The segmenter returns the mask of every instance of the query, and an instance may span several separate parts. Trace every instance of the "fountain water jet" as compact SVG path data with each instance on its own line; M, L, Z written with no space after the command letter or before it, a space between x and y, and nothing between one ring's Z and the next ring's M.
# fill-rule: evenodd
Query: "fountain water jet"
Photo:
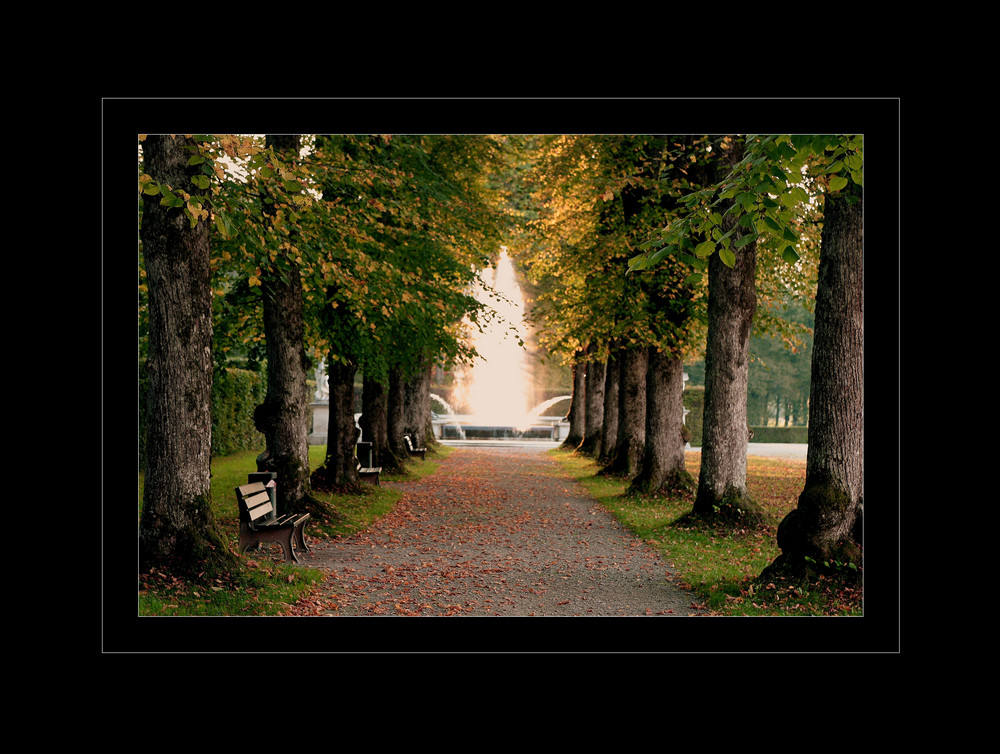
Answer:
M523 327L523 298L515 276L514 266L506 250L502 249L496 265L484 271L481 276L484 286L477 293L477 298L497 312L498 317L481 332L472 329L470 340L480 356L471 367L459 373L453 400L457 405L466 407L466 422L483 427L512 428L517 434L529 429L533 418L529 408L533 399L530 372L518 330ZM501 295L496 301L489 300L488 287Z
M466 437L464 431L451 405L440 396L431 392L429 396L433 401L437 401L445 410L445 419L439 422L441 426L440 433L444 434L444 428L450 426L454 426L461 439L465 441Z

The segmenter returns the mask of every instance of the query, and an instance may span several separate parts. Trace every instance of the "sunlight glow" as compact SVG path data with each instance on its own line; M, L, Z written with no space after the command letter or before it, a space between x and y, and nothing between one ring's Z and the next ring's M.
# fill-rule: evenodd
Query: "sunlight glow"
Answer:
M486 269L481 275L483 282L508 300L496 300L482 287L477 296L479 300L496 310L500 316L482 334L472 328L472 342L480 355L473 367L460 374L456 392L477 424L488 426L505 426L525 430L531 423L529 408L532 404L531 381L525 351L521 344L523 326L523 298L515 276L513 262L503 248L495 268Z

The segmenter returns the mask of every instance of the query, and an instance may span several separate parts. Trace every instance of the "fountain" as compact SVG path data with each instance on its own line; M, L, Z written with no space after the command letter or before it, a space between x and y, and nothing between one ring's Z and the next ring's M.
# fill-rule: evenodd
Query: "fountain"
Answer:
M504 248L495 267L485 271L482 277L484 285L478 293L480 301L497 311L498 317L481 333L470 326L470 339L480 356L472 366L458 373L455 389L448 400L432 392L429 397L443 408L443 413L431 411L431 421L435 437L444 442L521 441L561 441L569 430L564 411L561 416L545 416L544 412L552 406L571 397L567 395L549 399L529 408L534 401L531 374L518 330L524 326L522 296L514 272L514 265ZM313 431L309 438L310 445L326 443L329 408L328 382L322 360L316 368L317 391L313 403ZM486 299L495 290L500 297L496 303Z
M453 428L462 440L467 439L463 428L451 405L440 396L434 393L430 393L429 397L438 403L444 408L446 413L443 415L432 411L432 424L434 428L435 435L439 440L445 433L447 428Z
M448 407L450 415L434 431L444 440L495 440L558 439L560 417L543 417L542 412L565 397L550 399L530 409L533 400L532 379L519 331L524 326L522 295L515 275L513 262L503 248L495 266L485 270L481 276L484 285L477 294L480 301L496 311L497 317L481 332L470 327L470 341L479 355L474 364L458 373L451 401L463 411L458 415Z

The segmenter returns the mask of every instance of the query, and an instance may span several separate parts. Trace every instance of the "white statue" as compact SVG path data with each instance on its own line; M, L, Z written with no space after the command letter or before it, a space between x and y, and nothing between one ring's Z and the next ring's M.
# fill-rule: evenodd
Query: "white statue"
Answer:
M321 359L316 368L315 374L316 380L316 392L314 397L316 401L329 401L329 379L325 371L325 360Z

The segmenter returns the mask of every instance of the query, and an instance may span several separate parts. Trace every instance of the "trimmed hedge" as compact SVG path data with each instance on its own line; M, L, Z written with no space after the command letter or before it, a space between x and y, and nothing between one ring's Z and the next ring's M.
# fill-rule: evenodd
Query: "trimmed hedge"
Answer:
M212 391L212 457L222 456L241 451L258 449L264 446L264 436L256 430L253 421L254 408L263 403L266 394L266 376L260 373L236 368L225 368L214 372ZM147 382L144 365L140 363L139 374L139 454L140 468L145 468L146 420L146 400Z
M704 386L686 386L682 394L684 408L690 410L684 420L689 433L689 442L692 447L698 447L702 446L705 390Z
M808 427L804 426L778 427L774 426L753 426L752 428L754 433L753 442L762 443L807 443L808 439Z
M704 386L687 386L682 394L684 406L689 412L686 417L685 422L690 434L690 443L692 447L701 447L703 438ZM752 442L763 443L807 443L808 427L804 426L781 427L767 426L752 426L754 434Z
M255 408L264 402L266 395L266 377L261 373L240 369L227 368L216 372L212 392L212 456L222 456L241 451L262 448L265 443L264 436L254 427L253 416Z

